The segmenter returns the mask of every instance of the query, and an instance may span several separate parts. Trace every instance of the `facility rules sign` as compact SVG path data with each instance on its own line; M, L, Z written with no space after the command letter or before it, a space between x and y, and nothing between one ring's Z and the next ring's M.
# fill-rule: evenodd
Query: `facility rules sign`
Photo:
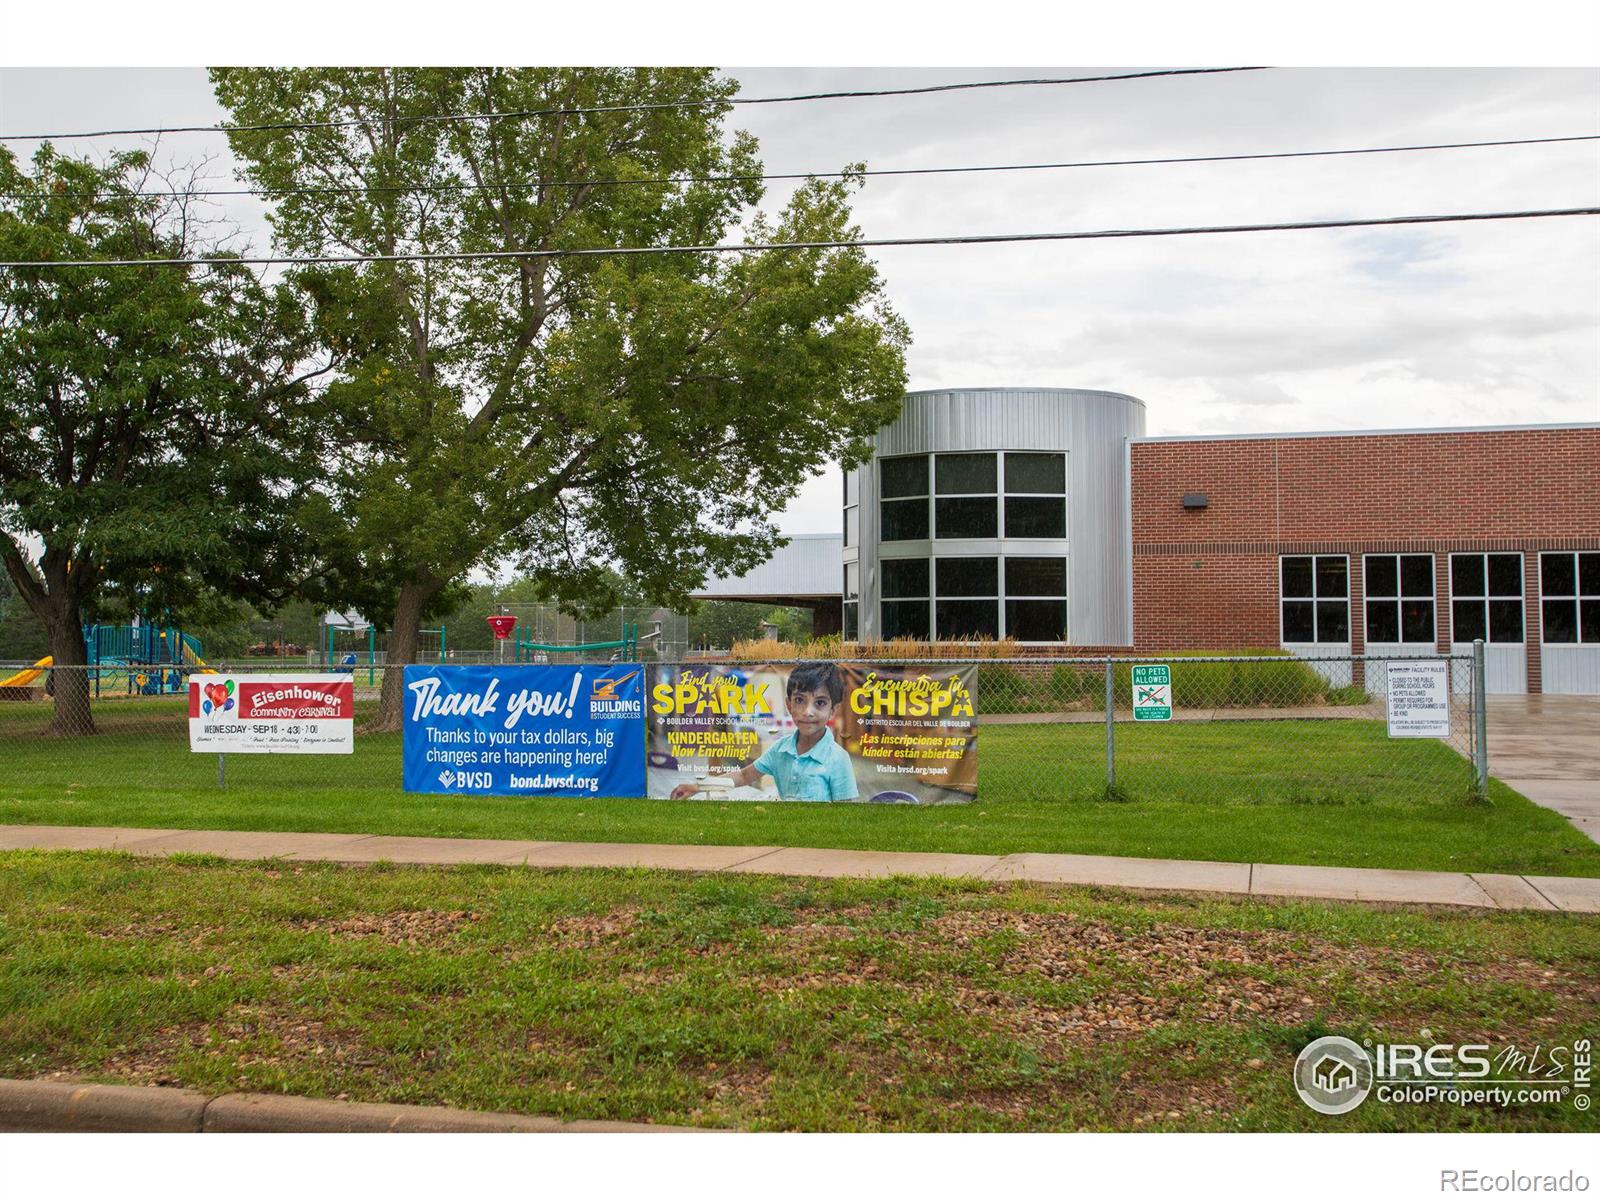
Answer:
M211 753L353 754L353 682L347 674L314 674L231 675L218 673L192 675L189 680L188 709L191 751Z
M1416 737L1448 738L1450 734L1449 663L1442 661L1424 661L1408 662L1390 661L1386 668L1388 733L1391 738Z

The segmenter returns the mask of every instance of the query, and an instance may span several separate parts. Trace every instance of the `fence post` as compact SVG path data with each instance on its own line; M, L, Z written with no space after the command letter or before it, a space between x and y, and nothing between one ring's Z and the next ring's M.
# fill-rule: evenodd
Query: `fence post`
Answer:
M1109 793L1115 785L1114 684L1112 658L1107 656L1105 663L1106 765L1106 786Z
M1486 799L1488 794L1488 766L1485 661L1485 642L1481 639L1474 639L1473 648L1474 765L1474 784L1478 797Z

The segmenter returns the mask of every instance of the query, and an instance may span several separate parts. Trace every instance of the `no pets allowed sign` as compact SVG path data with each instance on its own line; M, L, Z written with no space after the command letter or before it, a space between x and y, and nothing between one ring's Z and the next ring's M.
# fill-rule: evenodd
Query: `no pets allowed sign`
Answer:
M1164 664L1132 667L1133 710L1135 721L1169 721L1172 715L1170 667Z

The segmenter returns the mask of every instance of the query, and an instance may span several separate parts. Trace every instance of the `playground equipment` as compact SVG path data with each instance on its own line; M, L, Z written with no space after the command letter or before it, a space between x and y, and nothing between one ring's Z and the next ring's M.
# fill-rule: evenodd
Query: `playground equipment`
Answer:
M188 675L194 672L213 673L202 657L202 645L199 639L172 626L163 626L137 620L127 625L89 625L84 627L85 648L90 678L96 697L107 691L124 691L130 695L176 694L185 690Z
M36 662L32 668L20 671L4 679L0 679L0 689L15 688L29 688L43 673L43 669L51 666L53 662L53 656L45 656Z
M623 636L620 640L565 644L543 644L524 639L520 631L516 636L514 661L518 663L532 663L546 661L549 654L568 653L581 653L608 650L619 651L611 658L622 661L637 661L639 649L639 627L637 623L628 622L623 625Z
M187 676L192 673L214 673L201 655L201 640L176 629L137 622L126 625L84 625L83 632L88 677L96 697L107 691L141 695L173 694L185 690ZM53 656L45 656L31 666L0 680L0 689L32 687L53 665Z
M363 622L351 613L339 622L325 619L324 661L328 669L351 674L364 665L367 675L367 686L377 686L377 668L386 661L388 651L379 648L376 627ZM447 627L441 626L436 629L420 629L416 661L421 662L436 656L441 663L447 660ZM436 635L438 640L436 649L428 640Z

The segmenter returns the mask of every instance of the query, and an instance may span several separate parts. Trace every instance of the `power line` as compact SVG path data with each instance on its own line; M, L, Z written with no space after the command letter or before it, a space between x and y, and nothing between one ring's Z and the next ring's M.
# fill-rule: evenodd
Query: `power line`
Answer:
M723 105L759 105L823 100L916 95L957 91L1026 86L1031 87L1268 70L1266 66L1158 70L1094 76L963 82L903 88L818 92L783 96L654 102L598 106L516 110L485 113L456 113L392 118L391 124L415 124L693 108L717 107ZM369 123L361 119L298 122L290 121L243 125L200 125L32 134L0 135L0 141L48 141L116 136L140 136L178 133L255 132L359 127Z
M93 198L104 196L175 198L254 195L276 198L323 195L460 192L606 186L627 186L760 181L787 181L821 178L919 176L974 173L1023 172L1067 169L1274 160L1569 143L1600 140L1600 134L1304 151L1191 156L940 167L867 169L859 172L846 171L711 175L674 175L649 177L519 181L483 184L462 182L446 184L339 186L286 189L247 188L194 190L51 192L52 197ZM0 198L26 196L25 192L0 192Z
M546 250L419 252L393 254L286 257L252 256L197 258L12 261L0 261L0 269L89 268L97 267L266 265L297 266L396 262L483 261L593 257L620 257L660 254L744 253L760 251L800 250L1065 241L1289 231L1600 215L1600 207L1571 208L1483 213L1428 215L1294 222L1143 229L1029 233L678 246L606 247Z

